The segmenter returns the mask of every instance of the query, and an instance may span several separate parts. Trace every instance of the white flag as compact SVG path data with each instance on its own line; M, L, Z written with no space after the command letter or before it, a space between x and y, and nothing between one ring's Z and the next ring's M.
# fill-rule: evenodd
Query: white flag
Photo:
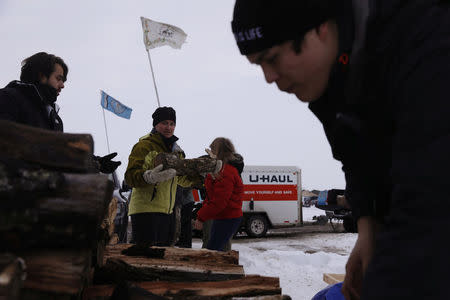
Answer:
M187 35L183 30L175 26L167 24L156 22L147 18L141 17L142 24L144 36L144 43L147 50L157 47L168 45L176 49L180 49L183 43L185 42Z

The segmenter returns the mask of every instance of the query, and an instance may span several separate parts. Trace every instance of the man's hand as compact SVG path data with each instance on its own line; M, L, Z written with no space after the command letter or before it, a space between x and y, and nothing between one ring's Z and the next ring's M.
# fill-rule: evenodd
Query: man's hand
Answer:
M117 157L117 152L113 152L115 153L112 153L102 157L96 157L99 164L99 171L106 174L113 173L121 163L120 161L114 161L110 160L113 159L116 155Z
M346 273L342 289L342 293L347 300L359 300L361 291L363 278L369 263L372 258L375 246L375 237L377 230L377 225L374 219L370 217L361 217L358 221L358 238L346 264Z
M169 180L175 177L176 175L176 170L172 168L162 171L163 167L163 165L161 164L159 165L153 169L145 171L143 175L143 179L149 184L153 184Z
M194 225L194 229L198 230L202 230L203 226L203 222L202 222L197 219L196 218Z

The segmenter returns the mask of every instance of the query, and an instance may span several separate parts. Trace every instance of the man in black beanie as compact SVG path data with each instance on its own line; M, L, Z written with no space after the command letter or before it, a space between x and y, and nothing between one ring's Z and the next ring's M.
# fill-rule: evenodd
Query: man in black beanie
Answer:
M446 299L450 257L442 244L442 238L450 235L450 199L447 193L450 145L450 106L448 85L450 76L450 1L434 0L427 1L375 0L278 0L235 0L232 28L240 52L252 63L260 66L268 83L276 83L280 90L295 95L300 100L308 103L311 110L322 123L334 157L342 162L346 180L346 199L351 205L358 228L358 239L347 263L343 292L347 299ZM432 215L422 213L425 198L428 206L439 208Z
M39 52L25 59L22 63L20 81L16 80L12 81L4 88L0 90L0 119L7 120L31 126L49 130L59 131L63 131L63 122L58 114L59 108L56 102L57 98L64 87L67 79L68 67L62 58L45 52ZM120 161L111 161L118 153L112 153L102 157L94 156L94 160L97 164L99 171L105 173L113 173L121 163Z
M156 166L154 160L159 153L172 153L180 158L184 158L185 154L176 142L178 138L174 135L176 124L176 114L174 109L170 107L158 107L152 115L153 121L153 128L150 133L140 138L139 142L134 145L130 155L125 177L127 184L133 188L129 209L132 225L132 239L135 243L143 245L150 245L169 246L173 239L173 221L172 214L175 203L177 185L188 187L192 183L185 177L176 176L176 170L172 169L163 170L163 164Z

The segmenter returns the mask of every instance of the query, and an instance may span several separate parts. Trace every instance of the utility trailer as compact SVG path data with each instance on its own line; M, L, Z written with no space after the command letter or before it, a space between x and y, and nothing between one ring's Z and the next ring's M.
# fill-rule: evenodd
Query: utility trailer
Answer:
M241 176L244 184L243 207L243 219L240 227L238 231L247 233L248 236L255 237L262 237L266 235L267 229L301 225L303 224L302 213L302 202L301 171L298 167L292 166L245 166ZM197 203L204 201L198 190L193 190L194 194L194 198ZM196 204L196 209L199 210L200 204Z

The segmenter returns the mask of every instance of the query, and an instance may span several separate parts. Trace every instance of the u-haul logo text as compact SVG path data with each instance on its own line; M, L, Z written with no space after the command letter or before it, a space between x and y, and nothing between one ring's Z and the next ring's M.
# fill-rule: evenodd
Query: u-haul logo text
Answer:
M292 183L294 182L290 175L260 175L250 174L249 177L249 182L252 183Z

